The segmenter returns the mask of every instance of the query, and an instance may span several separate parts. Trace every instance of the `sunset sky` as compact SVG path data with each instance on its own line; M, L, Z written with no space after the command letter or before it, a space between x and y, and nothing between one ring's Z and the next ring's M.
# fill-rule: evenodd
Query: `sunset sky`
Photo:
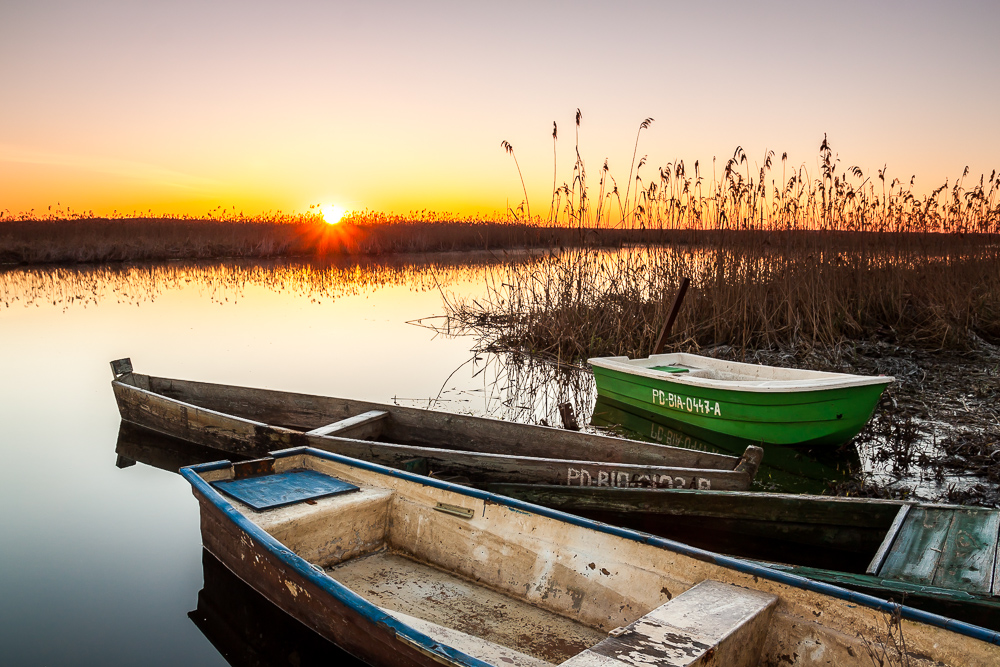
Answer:
M639 141L650 170L681 157L690 166L698 159L709 176L713 156L722 163L741 145L757 164L768 148L814 170L824 132L846 167L855 164L870 173L887 163L890 177L916 178L919 193L956 178L967 165L974 177L1000 167L1000 3L996 2L617 2L276 2L3 0L0 15L0 211L44 211L49 206L80 210L199 214L219 206L255 213L271 210L304 211L313 203L399 212L426 208L463 214L499 212L523 199L515 165L499 144L505 139L514 146L534 209L547 209L552 183L552 122L559 123L559 183L571 177L575 110L581 108L580 150L594 176L608 157L612 174L625 186L638 124L648 116L656 120Z

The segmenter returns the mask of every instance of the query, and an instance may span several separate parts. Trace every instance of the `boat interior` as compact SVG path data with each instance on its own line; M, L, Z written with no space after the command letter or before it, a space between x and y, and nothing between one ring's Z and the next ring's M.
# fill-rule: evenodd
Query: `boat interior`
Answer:
M673 353L653 356L642 359L630 359L626 357L612 358L617 362L634 367L657 371L670 375L716 380L728 382L783 382L808 380L813 382L832 381L841 381L850 376L838 373L823 372L736 362L682 353Z
M863 574L886 538L898 509L879 506L869 508L871 514L852 523L848 522L863 512L863 508L844 516L831 510L829 518L806 516L798 517L790 516L780 508L773 510L766 506L756 514L726 509L719 513L713 513L711 508L680 508L673 514L639 514L625 510L566 508L574 513L606 523L625 526L715 552L762 561L792 563L803 566ZM504 492L503 485L498 485L498 492Z
M760 655L778 597L718 580L707 580L694 569L670 562L672 554L628 540L550 519L494 502L385 475L319 457L299 454L275 459L272 477L316 472L352 487L335 495L311 497L278 507L258 509L233 497L226 498L249 519L295 553L384 612L435 640L493 664L537 666L552 664L610 666L619 662L614 657L634 653L641 661L710 650L722 657L732 654L731 665L758 663L738 656L750 645ZM238 466L199 474L223 491L235 478Z

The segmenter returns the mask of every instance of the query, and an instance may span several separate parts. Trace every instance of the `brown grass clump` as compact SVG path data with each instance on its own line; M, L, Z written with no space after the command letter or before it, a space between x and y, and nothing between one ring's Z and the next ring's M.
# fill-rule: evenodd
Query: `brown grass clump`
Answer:
M694 281L674 328L673 349L697 350L730 345L740 356L757 349L835 348L853 340L878 340L925 348L965 349L979 340L1000 343L1000 238L947 235L866 235L813 232L752 233L707 235L705 243L670 247L647 246L629 247L613 252L585 248L550 254L544 259L521 265L490 285L487 299L453 305L451 316L480 335L491 350L511 349L545 355L564 361L604 355L648 356L682 276L691 276Z
M893 610L885 613L884 618L879 619L871 632L871 636L857 633L872 667L907 667L911 665L910 656L903 631L901 611L901 605L893 605Z

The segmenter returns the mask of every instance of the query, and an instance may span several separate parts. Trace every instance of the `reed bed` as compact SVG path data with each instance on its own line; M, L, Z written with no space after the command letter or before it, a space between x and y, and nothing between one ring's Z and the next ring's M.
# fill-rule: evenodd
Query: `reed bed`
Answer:
M900 178L885 166L870 173L855 165L846 168L824 134L814 166L792 163L785 152L778 158L774 150L766 150L757 162L740 147L723 163L714 158L708 168L695 159L691 170L681 158L656 167L656 173L648 176L647 155L636 161L640 137L654 123L651 117L640 122L627 182L619 186L606 159L600 169L596 196L590 189L586 164L579 151L580 110L576 114L576 159L568 182L555 186L547 224L599 230L608 228L788 231L795 230L890 233L921 232L1000 234L1000 176L995 169L988 177L970 178L968 166L954 182L946 182L921 195L916 188L916 175ZM512 214L528 212L526 189L524 202ZM505 140L502 147L513 156L513 147Z
M713 244L673 246L633 246L611 251L588 248L572 249L524 264L491 279L484 299L451 304L449 316L482 339L487 349L532 352L566 362L604 355L646 356L650 352L682 276L690 276L693 282L673 332L672 349L696 351L727 346L740 358L755 350L786 350L835 349L859 341L882 341L922 348L970 349L981 342L1000 343L1000 245L995 237L944 235L863 235L823 232L768 234L715 235Z
M460 220L423 211L402 217L365 212L352 214L336 225L327 225L319 215L192 218L128 216L102 218L78 216L0 216L0 264L92 263L181 259L306 257L318 258L399 253L493 249L556 244L575 235L569 230L549 231L524 223L486 220Z
M348 216L337 225L329 225L317 216L291 216L281 219L263 217L242 219L151 217L78 218L56 217L40 219L0 215L0 265L85 264L193 259L258 259L291 258L328 259L412 253L512 250L526 248L561 248L571 246L613 247L639 243L696 243L713 233L700 230L658 230L624 229L583 230L507 220L463 219L423 212L402 216L365 212Z

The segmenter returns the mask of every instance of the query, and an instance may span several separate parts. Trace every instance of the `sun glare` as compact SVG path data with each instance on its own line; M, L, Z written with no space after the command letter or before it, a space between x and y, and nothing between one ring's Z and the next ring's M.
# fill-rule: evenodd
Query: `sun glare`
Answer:
M324 220L327 224L333 225L339 223L346 212L343 208L334 204L321 205L321 213Z

